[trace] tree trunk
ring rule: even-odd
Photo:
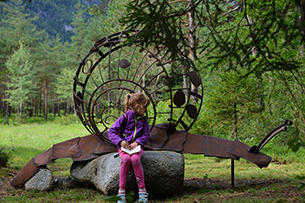
[[[6,107],[5,98],[6,95],[4,93],[2,100],[1,111],[2,109],[3,115],[4,117],[5,115],[5,111]]]
[[[48,113],[48,102],[47,98],[48,94],[48,90],[47,81],[45,83],[45,96],[44,100],[45,108],[45,119],[47,119]]]
[[[66,103],[66,114],[68,114],[69,116],[70,112],[70,108],[68,100]]]
[[[187,94],[187,92],[185,92],[187,89],[187,83],[185,74],[186,70],[186,68],[183,64],[182,70],[183,76],[183,90],[186,96]]]
[[[238,104],[234,103],[234,111],[235,109],[234,118],[234,133],[235,139],[237,139],[237,135],[238,131],[237,133],[238,129],[238,116],[237,109],[237,105]]]
[[[260,75],[257,75],[257,86],[256,86],[259,93],[258,94],[258,99],[257,103],[260,110],[263,110],[265,107],[263,96],[260,90],[260,89],[262,85],[262,74],[258,74]]]
[[[54,100],[52,103],[52,113],[55,117],[56,115],[56,108]]]
[[[36,102],[36,97],[35,95],[33,105],[33,109],[34,113],[33,111],[34,116],[38,116],[36,114],[36,107],[37,109]]]
[[[196,43],[195,26],[194,15],[194,11],[192,8],[192,10],[188,12],[189,22],[189,42],[190,49],[189,51],[190,57],[194,62],[197,58],[196,53]],[[197,92],[197,88],[191,83],[191,87],[190,87],[192,92]],[[188,0],[188,4],[190,8],[191,7],[193,6],[193,1],[195,0]],[[197,97],[191,96],[192,100],[195,101],[197,100]],[[189,70],[192,71],[192,68]]]
[[[23,99],[21,98],[19,106],[19,117],[22,118],[22,113],[23,103]],[[23,87],[21,84],[20,89],[22,92]]]
[[[5,110],[6,114],[5,112],[6,116],[6,124],[8,125],[9,124],[8,120],[9,114],[9,103],[10,102],[6,101],[6,112]],[[9,95],[7,95],[7,99],[9,99]]]
[[[23,108],[22,104],[22,100],[19,105],[19,117],[22,118],[22,106]]]
[[[196,54],[196,43],[195,28],[194,15],[194,11],[192,10],[188,12],[189,22],[189,37],[190,53],[190,57],[194,62],[197,59]],[[189,3],[189,7],[192,7],[193,5],[193,0],[189,0],[188,5]]]
[[[40,100],[39,98],[38,107],[38,111],[39,109],[38,115],[41,116],[42,112],[42,105],[43,93],[41,93],[42,96]]]
[[[7,94],[6,109],[6,124],[8,125],[9,124],[8,120],[9,114],[9,104],[8,100],[10,96],[11,95]],[[8,78],[7,76],[8,82],[9,83],[10,82],[9,77]],[[10,89],[8,85],[7,88],[8,91]],[[7,75],[9,76],[9,74]]]
[[[60,103],[58,98],[57,103],[57,107],[58,105],[57,111],[59,117],[60,115]]]
[[[299,20],[299,29],[302,35],[302,41],[304,41],[305,39],[305,23],[304,25],[305,21],[305,0],[301,0],[299,3],[299,11],[300,15]],[[302,45],[301,48],[300,53],[302,57],[304,53],[304,45]]]
[[[45,60],[45,96],[44,100],[45,108],[45,119],[47,119],[48,113],[48,83],[47,68],[47,60]]]

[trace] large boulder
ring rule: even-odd
[[[144,151],[141,160],[144,172],[146,188],[149,194],[149,198],[163,198],[181,194],[183,190],[184,170],[184,158],[182,154],[168,151]],[[119,183],[119,171],[121,159],[117,156],[117,153],[111,153],[109,154],[103,155],[89,162],[75,162],[72,164],[70,172],[72,177],[85,184],[94,185],[97,189],[101,191],[106,195],[112,195],[117,194]],[[131,164],[126,189],[127,193],[131,191],[138,193],[138,188]]]
[[[51,172],[48,168],[40,168],[38,173],[37,173],[30,179],[24,185],[26,190],[34,190],[36,189],[42,191],[49,191],[53,189],[53,176]]]

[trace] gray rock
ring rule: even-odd
[[[163,198],[181,194],[183,190],[184,170],[184,158],[182,154],[168,151],[144,151],[141,160],[144,172],[146,188],[149,194],[149,198]],[[120,157],[114,157],[115,153],[110,153],[88,162],[74,162],[72,165],[70,170],[71,176],[84,184],[94,185],[95,187],[106,195],[110,195],[117,194],[119,183],[119,169],[121,160]],[[136,182],[136,180],[131,166],[126,188],[127,192],[132,191],[136,193],[139,191]]]
[[[24,184],[26,190],[34,190],[36,189],[42,191],[49,191],[53,189],[53,176],[51,172],[48,168],[40,168],[38,173],[36,174]]]

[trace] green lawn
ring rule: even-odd
[[[200,155],[185,154],[185,192],[181,196],[163,200],[153,200],[152,202],[233,202],[305,202],[304,191],[297,191],[300,184],[300,177],[304,177],[305,172],[304,161],[305,150],[302,147],[296,154],[285,146],[273,146],[269,144],[265,147],[263,152],[274,158],[273,161],[267,168],[260,169],[254,164],[243,159],[239,161],[235,161],[235,190],[231,189],[231,161],[226,159],[222,159]],[[15,173],[26,165],[30,159],[37,156],[48,149],[54,144],[73,138],[87,135],[90,133],[79,123],[74,123],[67,125],[61,125],[60,123],[50,122],[43,124],[32,123],[14,126],[0,125],[1,130],[0,135],[0,146],[5,148],[13,157],[11,161],[9,169],[0,168],[0,189],[0,202],[103,202],[104,195],[99,191],[93,188],[79,187],[63,190],[56,188],[52,192],[27,191],[10,187],[8,184]],[[72,163],[71,159],[59,159],[53,164],[48,165],[54,176],[61,176],[68,177],[70,167]]]

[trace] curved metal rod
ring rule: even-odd
[[[283,131],[286,131],[287,129],[286,125],[290,126],[294,123],[290,120],[286,120],[285,123],[275,128],[268,133],[267,136],[265,136],[257,146],[255,146],[251,147],[248,151],[251,153],[257,154],[274,136]]]

